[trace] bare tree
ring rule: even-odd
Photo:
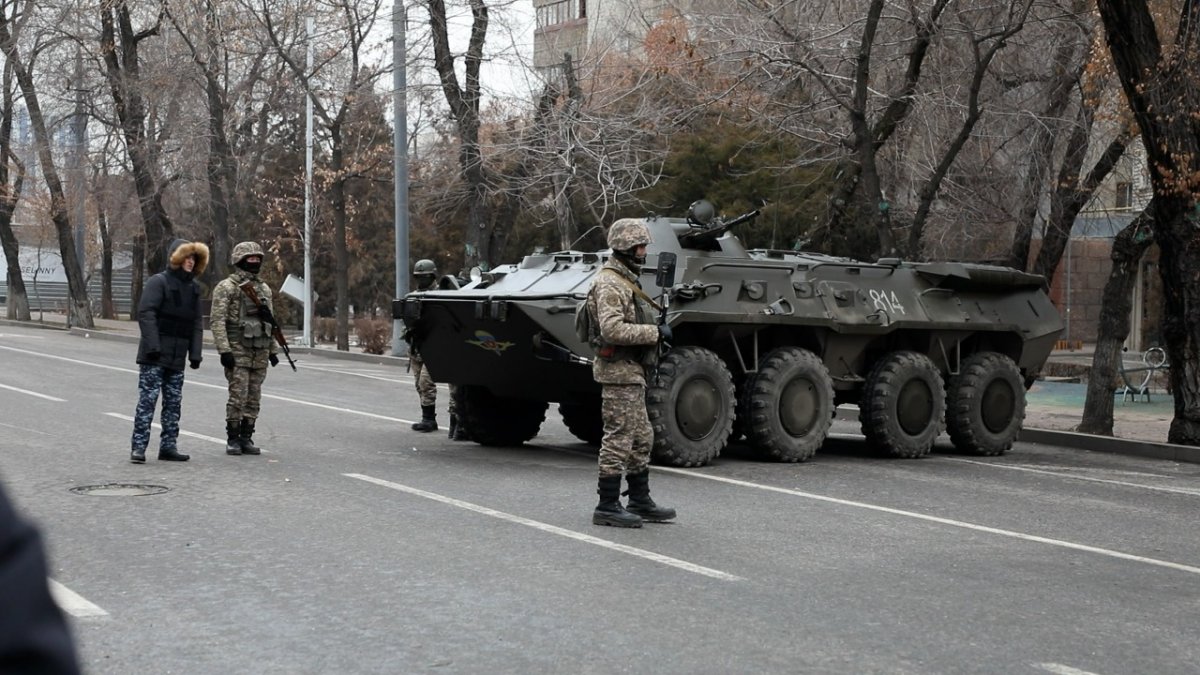
[[[1140,128],[1153,190],[1153,230],[1161,252],[1161,270],[1165,299],[1163,335],[1170,364],[1170,381],[1175,400],[1175,414],[1168,436],[1169,442],[1200,446],[1200,279],[1194,271],[1200,266],[1200,254],[1195,233],[1200,224],[1200,132],[1193,115],[1200,97],[1200,62],[1194,56],[1200,47],[1200,2],[1183,2],[1175,19],[1167,15],[1156,18],[1147,0],[1097,0],[1112,59],[1131,110]]]
[[[150,122],[145,99],[140,50],[143,41],[160,33],[162,14],[157,15],[153,23],[141,30],[134,27],[130,8],[126,0],[113,0],[99,5],[101,56],[134,177],[134,183],[137,190],[146,238],[148,263],[153,270],[165,268],[166,247],[174,235],[174,226],[163,203],[163,192],[169,181],[163,179],[156,161],[155,135],[147,128]]]
[[[52,140],[41,105],[32,69],[40,48],[37,44],[29,51],[30,59],[26,61],[19,43],[22,25],[31,17],[38,7],[34,0],[28,0],[20,5],[12,4],[13,14],[9,14],[8,7],[0,6],[0,46],[17,80],[29,116],[42,173],[50,198],[49,209],[51,218],[57,233],[60,254],[68,282],[68,323],[87,328],[95,327],[82,269],[75,252],[75,239],[64,190],[51,149]]]
[[[6,318],[29,321],[30,309],[19,258],[20,247],[13,230],[13,216],[21,196],[25,175],[25,167],[12,146],[13,116],[13,88],[11,63],[5,63],[3,71],[2,94],[3,100],[0,112],[0,240],[6,260],[7,274]],[[10,162],[16,173],[10,177]]]

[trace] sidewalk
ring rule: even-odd
[[[1020,437],[1022,441],[1060,445],[1089,450],[1200,463],[1200,448],[1167,444],[1166,440],[1174,411],[1174,399],[1159,385],[1152,386],[1149,403],[1143,399],[1123,401],[1118,397],[1114,403],[1114,437],[1074,433],[1081,419],[1087,384],[1072,379],[1085,380],[1094,355],[1089,345],[1080,350],[1052,352],[1044,372],[1053,375],[1052,379],[1036,381],[1028,392],[1025,424]],[[87,338],[108,339],[136,342],[140,333],[135,321],[95,319],[95,329],[71,328],[71,333]],[[309,347],[291,347],[293,354],[317,352],[323,357],[377,363],[404,365],[407,359],[356,352],[341,352],[330,346]],[[46,313],[42,322],[16,322],[0,318],[0,324],[63,330],[67,329],[64,315]],[[1126,355],[1127,368],[1141,367],[1141,355]],[[212,344],[211,332],[206,331],[205,341]]]

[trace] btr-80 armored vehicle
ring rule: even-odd
[[[679,467],[710,463],[737,435],[766,459],[793,462],[810,458],[827,437],[837,404],[854,402],[868,444],[893,457],[921,457],[945,428],[958,449],[993,456],[1010,449],[1024,420],[1026,386],[1045,362],[1063,326],[1061,317],[1043,290],[1043,277],[1004,267],[952,262],[913,263],[886,258],[870,263],[806,252],[745,249],[731,229],[757,212],[726,221],[711,216],[711,205],[698,201],[686,219],[649,216],[643,220],[653,237],[641,281],[648,295],[668,301],[665,317],[675,336],[648,383],[647,404],[655,435],[653,460]],[[403,319],[434,380],[457,385],[459,413],[474,440],[485,445],[517,445],[536,437],[550,402],[557,403],[566,427],[581,440],[598,445],[601,435],[599,387],[591,377],[592,348],[576,336],[575,311],[610,252],[565,252],[529,255],[518,264],[500,266],[459,289],[413,293],[394,303],[394,316]],[[677,255],[678,282],[664,291],[656,282],[656,265],[665,252]]]

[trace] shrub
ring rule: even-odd
[[[322,317],[314,319],[314,335],[317,342],[335,342],[337,337],[336,327],[337,327],[336,319],[329,317]]]
[[[372,319],[363,317],[355,320],[355,331],[358,338],[358,343],[364,353],[375,354],[383,354],[390,348],[392,327],[391,322],[380,319]]]

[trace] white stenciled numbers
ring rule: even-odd
[[[873,306],[877,309],[885,311],[891,314],[905,314],[905,310],[903,305],[894,291],[871,289],[869,293]]]

